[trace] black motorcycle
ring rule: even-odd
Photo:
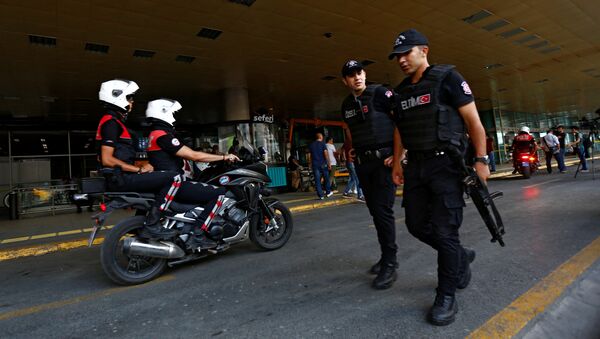
[[[210,228],[222,228],[222,237],[215,248],[195,250],[185,244],[193,235],[193,229],[199,222],[197,218],[203,210],[203,206],[189,205],[172,202],[163,219],[163,227],[176,230],[178,234],[171,239],[158,241],[143,239],[137,236],[155,199],[153,194],[129,192],[109,192],[97,193],[96,196],[103,197],[108,203],[101,205],[101,212],[94,216],[96,223],[87,244],[91,246],[109,214],[116,209],[131,208],[136,209],[136,215],[120,221],[108,232],[101,246],[101,262],[103,270],[111,280],[118,284],[129,285],[145,283],[161,275],[166,268],[200,259],[227,250],[232,245],[242,242],[249,238],[258,247],[265,250],[275,250],[285,245],[290,238],[293,228],[293,222],[291,212],[283,203],[274,198],[269,198],[270,192],[265,186],[270,182],[267,172],[267,165],[261,162],[249,163],[247,161],[237,165],[228,165],[222,162],[212,166],[203,172],[203,176],[213,176],[206,183],[225,187],[227,191],[226,195],[220,197]]]

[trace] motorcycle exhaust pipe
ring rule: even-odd
[[[180,258],[184,256],[185,252],[181,248],[170,242],[157,242],[153,241],[150,243],[146,243],[138,241],[135,238],[129,237],[124,240],[123,246],[123,250],[126,255],[130,256],[134,255],[168,259]]]

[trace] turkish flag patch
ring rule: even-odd
[[[366,105],[365,104],[362,108],[363,113],[368,113],[368,106]]]
[[[430,94],[424,94],[426,95],[422,95],[417,98],[418,102],[418,105],[426,104],[430,103]]]
[[[466,95],[472,95],[472,92],[467,82],[465,81],[464,80],[461,84],[463,91]]]

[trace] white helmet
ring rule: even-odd
[[[99,100],[104,102],[115,106],[125,111],[127,111],[130,104],[127,99],[127,97],[134,94],[140,87],[133,81],[118,79],[114,80],[110,80],[102,83],[99,93]]]
[[[529,127],[525,126],[521,127],[520,131],[523,132],[530,133],[530,131]]]
[[[159,99],[148,102],[148,105],[146,111],[146,118],[154,118],[165,122],[171,125],[175,122],[174,113],[181,109],[182,105],[178,101],[169,99],[163,99]]]

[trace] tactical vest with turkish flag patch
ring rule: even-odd
[[[454,69],[454,65],[436,65],[431,67],[423,77],[416,84],[400,85],[396,88],[397,97],[396,104],[396,123],[399,130],[404,148],[410,151],[427,151],[446,148],[447,146],[453,145],[464,151],[466,145],[465,128],[464,122],[458,111],[453,107],[440,101],[443,79]]]

